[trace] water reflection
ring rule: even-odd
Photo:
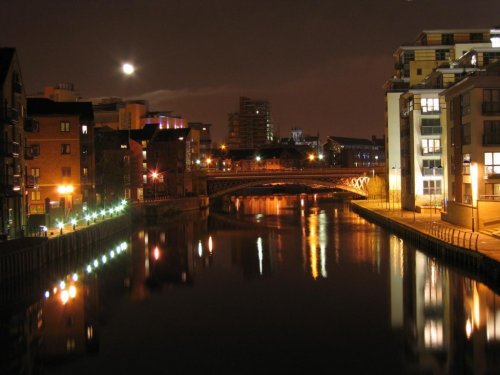
[[[401,239],[362,219],[341,202],[323,202],[320,196],[269,197],[237,197],[239,209],[228,214],[212,214],[208,217],[192,215],[178,220],[139,228],[109,248],[96,252],[52,283],[42,286],[36,299],[27,293],[22,297],[30,303],[22,304],[6,299],[9,294],[3,289],[1,344],[0,373],[35,373],[41,363],[48,373],[83,373],[82,368],[98,371],[102,366],[115,370],[120,368],[107,360],[126,356],[127,345],[112,346],[108,343],[122,342],[131,336],[129,350],[137,360],[137,366],[126,371],[136,372],[143,367],[152,370],[157,360],[159,343],[168,348],[161,352],[172,371],[222,372],[226,370],[255,373],[269,369],[269,357],[261,353],[272,353],[272,368],[285,373],[299,366],[318,366],[349,359],[350,373],[386,373],[471,374],[500,373],[500,302],[498,294],[489,287],[437,262]],[[89,354],[94,354],[94,362],[81,362]],[[143,330],[148,340],[135,339]],[[80,356],[80,362],[61,362]],[[142,325],[134,330],[138,317]]]

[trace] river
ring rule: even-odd
[[[138,227],[128,235],[118,239],[95,258],[74,266],[74,270],[65,276],[58,275],[36,300],[2,308],[2,329],[9,328],[2,340],[5,373],[86,374],[280,374],[284,373],[387,374],[500,374],[500,298],[491,288],[426,256],[424,252],[351,211],[348,202],[332,201],[316,195],[233,197],[230,213],[205,212],[186,214],[175,220],[161,220],[153,225]]]

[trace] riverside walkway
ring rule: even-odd
[[[421,213],[404,210],[401,210],[398,204],[391,203],[389,206],[384,202],[377,200],[358,200],[351,202],[353,206],[356,206],[367,212],[371,213],[371,216],[377,216],[382,220],[388,221],[399,224],[401,227],[405,227],[409,230],[425,236],[432,241],[442,243],[458,249],[462,249],[466,252],[472,252],[476,255],[480,254],[500,264],[500,238],[496,237],[490,233],[484,232],[473,232],[468,228],[457,226],[442,220],[439,210],[426,211]]]

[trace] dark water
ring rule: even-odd
[[[104,255],[74,267],[78,281],[72,281],[73,272],[69,272],[65,285],[58,285],[59,278],[45,287],[48,297],[3,308],[2,327],[10,329],[3,337],[5,373],[20,373],[23,367],[26,373],[67,374],[258,374],[262,373],[405,374],[500,374],[500,298],[490,288],[434,261],[402,240],[350,211],[348,204],[317,201],[310,195],[301,202],[299,197],[255,197],[235,200],[231,214],[191,214],[178,220],[141,228],[115,244],[126,243],[122,249],[113,246],[103,250]]]

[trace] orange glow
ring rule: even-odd
[[[63,290],[60,294],[60,298],[63,305],[67,303],[69,299],[69,294],[67,290]]]
[[[158,247],[155,247],[153,252],[153,256],[155,260],[158,260],[160,256],[160,252]]]

